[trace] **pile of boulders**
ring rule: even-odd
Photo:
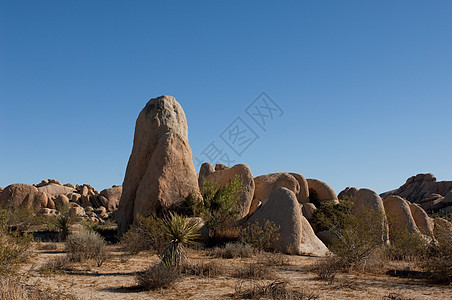
[[[59,215],[61,210],[68,211],[69,215],[93,222],[104,223],[116,209],[122,192],[122,186],[114,186],[99,192],[89,184],[77,185],[75,186],[69,183],[63,184],[53,178],[47,180],[43,180],[38,184],[29,185],[20,183],[12,184],[0,190],[0,205],[8,207],[25,207],[30,208],[40,215],[54,216]]]
[[[384,195],[396,195],[401,197],[412,203],[418,204],[426,211],[430,213],[435,212],[442,214],[451,213],[452,211],[452,181],[436,181],[436,177],[430,173],[418,174],[407,179],[405,183],[396,190],[385,193]]]
[[[451,195],[447,194],[452,186],[449,182],[436,182],[434,177],[427,174],[415,176],[409,179],[406,184],[393,193],[385,195],[383,199],[374,191],[367,189],[347,188],[337,196],[334,190],[327,184],[317,179],[306,179],[302,174],[282,172],[254,177],[249,167],[244,164],[229,166],[204,163],[197,174],[193,165],[192,154],[188,139],[188,130],[186,118],[181,106],[172,96],[162,96],[150,100],[139,115],[136,124],[133,148],[127,167],[122,194],[116,216],[119,234],[123,234],[128,229],[129,225],[137,222],[136,215],[158,215],[160,211],[182,204],[190,197],[194,195],[199,198],[204,182],[214,182],[220,186],[225,186],[234,176],[239,176],[243,184],[238,205],[238,214],[229,226],[247,226],[256,222],[263,225],[265,220],[269,220],[279,227],[280,238],[271,245],[275,250],[297,254],[324,255],[329,252],[324,243],[331,241],[332,232],[319,231],[309,221],[322,203],[338,203],[340,198],[353,200],[352,212],[357,215],[362,215],[370,209],[377,215],[382,244],[389,242],[391,231],[403,229],[420,235],[433,241],[435,221],[424,212],[430,207],[446,207],[452,202]],[[388,218],[397,220],[388,227]]]

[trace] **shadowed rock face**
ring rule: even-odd
[[[5,205],[16,207],[20,206],[23,202],[28,194],[33,193],[38,193],[38,189],[35,187],[27,184],[15,183],[17,184],[12,184],[8,186],[4,189],[0,195],[0,204]]]
[[[309,195],[311,202],[315,201],[322,202],[327,201],[331,201],[337,203],[338,203],[338,198],[334,190],[327,184],[326,183],[316,179],[306,179],[307,181],[308,186],[309,190],[310,190]]]
[[[127,167],[123,185],[123,190],[117,213],[118,230],[120,234],[124,233],[130,224],[134,223],[136,214],[140,214],[144,216],[153,215],[161,208],[167,208],[182,202],[192,193],[199,193],[197,178],[192,159],[192,153],[188,141],[188,129],[185,115],[180,105],[172,96],[162,96],[150,100],[138,116],[136,123],[133,149]]]

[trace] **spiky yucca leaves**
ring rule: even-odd
[[[72,218],[67,215],[61,215],[57,217],[55,226],[60,230],[60,239],[63,241],[65,241],[68,236],[70,232],[70,226],[71,226],[73,222]]]
[[[198,233],[197,225],[195,222],[184,216],[169,212],[169,216],[163,219],[163,224],[162,228],[165,234],[169,238],[169,242],[160,258],[166,266],[177,267],[177,269],[186,258],[185,246],[198,244],[196,240],[201,236]]]

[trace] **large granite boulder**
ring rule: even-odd
[[[48,196],[46,193],[42,192],[35,192],[27,194],[22,204],[22,206],[26,206],[31,208],[35,211],[39,211],[42,208],[46,208],[48,204]]]
[[[105,189],[100,192],[100,200],[102,204],[108,211],[112,212],[116,210],[118,206],[122,193],[123,187],[121,186],[113,186],[113,187]]]
[[[309,190],[308,183],[306,179],[303,175],[296,173],[288,173],[291,175],[297,180],[300,186],[300,190],[297,198],[298,198],[299,203],[305,203],[309,202]]]
[[[201,165],[200,170],[198,176],[198,185],[200,189],[202,189],[204,182],[205,178],[216,171],[211,163],[207,162]]]
[[[341,191],[338,195],[338,199],[342,199],[347,200],[345,199],[351,200],[355,198],[358,191],[358,189],[354,187],[346,187],[345,189]]]
[[[279,173],[273,173],[259,176],[254,179],[255,184],[255,188],[253,200],[250,208],[249,215],[252,215],[260,205],[264,205],[268,201],[269,197],[273,190],[282,187],[286,188],[290,190],[297,196],[300,190],[300,186],[296,178],[290,174],[283,172]]]
[[[338,199],[338,198],[334,190],[327,184],[326,183],[316,179],[307,179],[308,186],[309,190],[309,194],[310,202],[314,203],[315,204],[316,202],[320,203],[326,201],[331,201],[339,204]]]
[[[421,234],[412,215],[410,207],[409,202],[401,197],[392,195],[385,197],[383,202],[386,214],[388,218],[389,223],[389,227],[391,238],[401,232],[406,231],[411,234]]]
[[[198,183],[190,146],[188,142],[188,128],[186,118],[181,106],[174,97],[166,96],[150,99],[137,118],[132,152],[128,162],[123,185],[123,190],[116,215],[119,234],[123,234],[134,221],[137,214],[145,216],[157,214],[160,209],[167,208],[185,201],[192,194],[199,194]]]
[[[250,169],[248,165],[244,164],[237,164],[232,167],[219,169],[216,171],[210,174],[202,179],[206,182],[213,182],[220,187],[226,186],[235,176],[239,176],[242,182],[243,187],[240,196],[238,203],[238,209],[239,213],[233,221],[236,226],[248,215],[255,190],[255,185],[253,176]],[[200,188],[202,191],[202,186]]]
[[[374,213],[378,219],[379,224],[381,238],[383,243],[388,243],[389,239],[388,232],[388,225],[385,213],[385,208],[382,200],[378,194],[374,190],[363,188],[358,190],[355,194],[353,201],[353,206],[352,210],[354,214],[358,216],[368,213]]]
[[[277,251],[291,254],[308,255],[321,256],[325,255],[329,252],[327,248],[314,233],[309,223],[301,212],[301,207],[293,191],[286,188],[278,188],[272,191],[268,199],[251,217],[244,226],[249,226],[256,223],[264,224],[267,219],[280,227],[279,232],[279,239],[272,242],[272,248]]]
[[[0,195],[0,205],[4,205],[8,206],[19,207],[24,201],[28,194],[33,193],[37,193],[38,189],[31,185],[19,183],[15,183],[17,184],[12,184],[6,187],[5,188]]]
[[[411,213],[416,225],[422,234],[429,237],[433,239],[434,237],[434,224],[433,219],[428,216],[428,214],[417,204],[411,203],[409,204]]]

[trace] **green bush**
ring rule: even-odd
[[[107,258],[107,252],[105,240],[97,233],[92,231],[83,232],[70,234],[67,238],[65,243],[65,247],[69,260],[73,262],[84,262],[88,260],[94,260],[97,264],[100,267]]]
[[[248,226],[241,229],[239,233],[239,240],[244,243],[250,244],[255,248],[259,250],[269,250],[273,242],[279,240],[279,232],[280,226],[279,226],[266,219],[262,227],[258,221]]]
[[[311,220],[318,229],[320,231],[327,230],[331,230],[331,228],[339,228],[344,227],[345,223],[349,220],[350,216],[352,213],[353,202],[348,199],[346,200],[340,200],[340,202],[336,204],[336,203],[328,201],[329,202],[322,202],[318,209],[314,212]]]
[[[193,210],[193,214],[200,217],[205,220],[211,237],[215,237],[222,231],[226,230],[235,216],[239,214],[238,206],[238,202],[240,198],[240,194],[243,188],[243,184],[240,176],[237,175],[229,181],[228,185],[221,187],[215,182],[204,180],[202,188],[202,199],[193,198],[189,199],[189,204]]]
[[[392,231],[391,234],[391,244],[385,247],[385,255],[387,259],[392,260],[414,261],[423,260],[428,251],[429,245],[427,241],[419,234],[413,233],[409,233],[407,229],[396,232]]]
[[[382,244],[382,225],[381,220],[384,218],[380,212],[370,209],[357,214],[352,213],[353,202],[348,200],[342,200],[339,204],[329,203],[323,203],[320,207],[314,214],[314,222],[319,226],[320,230],[330,230],[334,236],[329,249],[336,255],[344,269],[354,269],[364,266],[366,261]]]

